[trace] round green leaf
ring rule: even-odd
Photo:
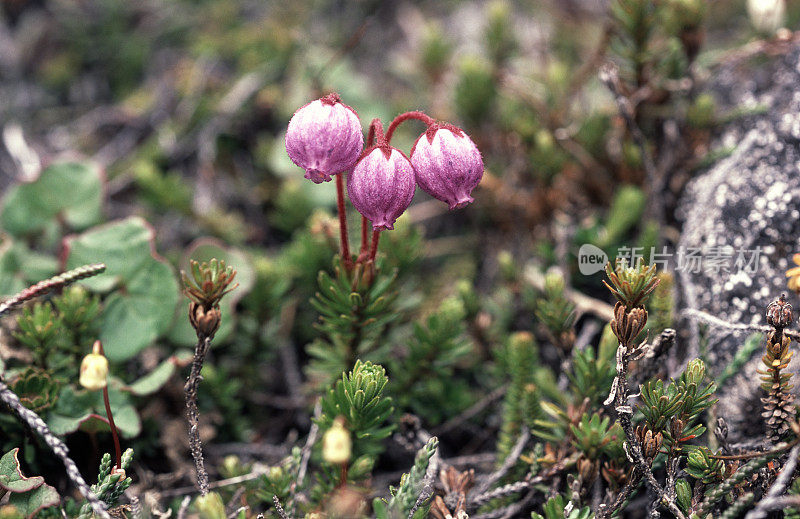
[[[110,291],[117,284],[126,282],[149,260],[153,260],[152,249],[154,233],[149,224],[139,217],[133,217],[94,227],[80,235],[67,237],[64,242],[68,255],[66,269],[76,268],[81,265],[101,262],[106,264],[106,272],[102,275],[83,281],[87,288],[101,292]]]
[[[4,200],[0,220],[4,229],[8,232],[17,236],[30,234],[42,230],[57,216],[70,227],[80,230],[98,222],[101,216],[102,187],[102,172],[98,167],[79,162],[59,162],[51,165],[42,171],[39,177],[32,182],[19,184],[10,188]]]
[[[129,385],[126,389],[135,395],[140,396],[151,394],[159,390],[172,376],[176,370],[176,362],[172,356],[161,363],[152,371],[135,382]]]
[[[28,518],[33,518],[37,516],[38,512],[45,508],[60,505],[60,497],[54,488],[46,484],[43,484],[31,492],[10,494],[9,503],[14,506]]]
[[[28,492],[40,486],[44,483],[44,478],[40,476],[26,477],[22,474],[18,458],[18,448],[14,448],[3,456],[0,460],[0,488],[1,488],[13,493]]]
[[[133,217],[91,229],[78,236],[68,238],[65,244],[68,251],[67,268],[88,263],[104,262],[107,267],[106,274],[83,282],[89,288],[103,293],[117,288],[105,299],[100,338],[103,342],[106,355],[111,361],[123,361],[131,358],[170,328],[179,295],[178,283],[170,266],[154,254],[154,234],[152,228],[141,218]]]

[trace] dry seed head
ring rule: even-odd
[[[192,326],[196,331],[199,334],[210,339],[214,336],[219,327],[221,319],[221,312],[218,307],[214,307],[207,309],[204,306],[193,301],[189,307],[189,319]]]
[[[642,445],[642,451],[646,459],[653,459],[659,453],[663,440],[661,433],[654,434],[648,427],[637,426],[635,432],[640,444]]]
[[[646,324],[648,315],[645,309],[639,306],[628,311],[622,302],[616,302],[614,309],[614,317],[611,321],[610,325],[613,332],[617,337],[620,343],[626,346],[630,346],[642,331]]]
[[[793,319],[792,306],[786,299],[786,295],[781,293],[781,296],[770,303],[767,308],[766,313],[766,318],[769,325],[778,328],[784,328],[792,324]]]
[[[586,483],[592,482],[595,477],[597,465],[597,462],[586,458],[580,458],[577,463],[577,468],[580,475],[582,481]]]

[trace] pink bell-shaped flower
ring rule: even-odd
[[[332,175],[351,169],[362,152],[364,142],[361,124],[355,111],[343,103],[337,94],[332,93],[308,104],[297,110],[289,122],[285,139],[287,153],[294,163],[306,170],[305,178],[317,183],[331,180]]]
[[[372,222],[374,231],[392,230],[396,220],[409,206],[413,198],[415,189],[414,170],[409,160],[400,150],[386,145],[373,147],[362,157],[348,176],[347,191],[353,206],[365,217]]]
[[[463,207],[472,202],[471,192],[480,182],[484,169],[482,158],[480,152],[474,143],[460,128],[447,124],[434,123],[417,139],[411,152],[411,162],[414,168],[417,183],[422,189],[433,197],[449,204],[450,210]]]

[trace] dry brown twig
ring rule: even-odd
[[[702,321],[713,326],[724,328],[731,330],[737,330],[745,332],[759,332],[768,333],[772,331],[773,327],[766,325],[742,324],[729,322],[721,319],[713,315],[703,311],[690,308],[683,311],[682,315],[691,319]],[[800,340],[800,332],[797,331],[784,329],[783,333],[787,336],[795,340]]]
[[[319,430],[319,427],[315,421],[313,421],[306,441],[302,449],[300,465],[299,464],[296,482],[292,485],[289,497],[289,504],[292,514],[294,514],[296,503],[295,497],[298,488],[301,488],[304,482],[307,469],[311,454],[312,449],[316,441]],[[319,399],[315,405],[314,410],[314,417],[319,418],[322,412],[321,405],[321,399]]]
[[[211,339],[207,337],[198,337],[193,361],[190,373],[184,388],[186,398],[187,416],[189,424],[189,445],[196,469],[197,485],[201,495],[205,496],[209,490],[208,475],[205,469],[201,441],[199,435],[199,412],[197,404],[197,391],[201,378],[200,374],[206,354],[210,346]]]
[[[630,359],[628,349],[625,345],[620,344],[617,351],[617,360],[616,365],[617,375],[612,385],[611,393],[605,403],[607,405],[613,403],[620,424],[626,436],[626,454],[631,461],[643,475],[652,489],[657,493],[659,497],[679,519],[687,519],[677,506],[674,501],[655,478],[651,468],[644,457],[641,446],[633,430],[632,421],[633,408],[628,404],[627,367]]]
[[[486,477],[476,489],[477,494],[483,494],[512,469],[519,459],[530,437],[530,432],[526,426],[522,431],[513,448],[507,457],[503,462],[500,468]]]

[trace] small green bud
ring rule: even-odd
[[[687,382],[690,384],[699,384],[702,382],[705,375],[705,366],[704,362],[700,359],[694,359],[687,364],[686,374]]]
[[[423,69],[433,81],[438,81],[445,73],[452,54],[452,45],[444,36],[444,32],[440,26],[435,23],[431,23],[426,27],[421,46],[421,55],[420,59]]]
[[[275,481],[283,477],[284,471],[282,467],[278,466],[274,466],[269,468],[268,477],[271,481]]]
[[[537,148],[543,151],[551,151],[554,147],[555,141],[552,134],[549,130],[545,129],[539,129],[534,136],[534,140]]]
[[[351,469],[351,473],[356,474],[366,474],[371,471],[374,464],[374,460],[368,456],[361,456],[355,460],[352,464]]]
[[[508,346],[509,347],[510,359],[517,359],[526,357],[531,351],[536,355],[537,354],[535,338],[530,332],[524,331],[513,332],[509,337],[509,341]]]
[[[470,281],[463,279],[456,282],[456,290],[464,305],[465,310],[468,316],[474,316],[480,309],[480,301],[474,289],[474,287]]]
[[[499,252],[497,257],[501,275],[508,281],[513,281],[517,276],[517,267],[513,257],[509,251],[504,250]]]
[[[247,472],[239,457],[235,455],[229,455],[224,458],[219,472],[226,478],[236,477],[244,474]]]
[[[677,502],[680,507],[684,512],[688,511],[691,505],[692,493],[691,487],[687,480],[681,478],[677,480],[676,485],[676,494]]]
[[[700,128],[711,126],[714,122],[716,107],[715,100],[711,94],[705,93],[699,95],[688,109],[687,116],[688,121],[692,126]]]
[[[459,117],[472,124],[491,118],[493,113],[493,106],[497,97],[497,87],[491,65],[487,60],[476,56],[467,56],[461,61],[458,72],[458,79],[455,87],[454,96],[455,107]]]
[[[625,165],[633,169],[639,169],[643,167],[643,163],[641,151],[636,144],[631,141],[623,141],[622,154]]]
[[[199,514],[200,519],[226,519],[226,516],[224,504],[219,494],[215,492],[211,492],[203,496],[196,497],[195,506]]]
[[[456,297],[449,297],[440,303],[439,311],[441,315],[449,320],[455,321],[459,321],[463,319],[465,315],[465,305],[463,301]]]
[[[550,62],[546,72],[547,74],[548,85],[552,88],[562,88],[566,86],[571,76],[569,66],[564,62],[553,58]]]
[[[555,297],[563,294],[565,287],[565,281],[563,275],[556,269],[548,271],[545,277],[545,292],[551,297]]]

